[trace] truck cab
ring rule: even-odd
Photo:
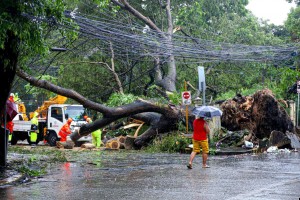
[[[57,141],[61,138],[58,134],[62,126],[66,123],[68,118],[72,118],[73,120],[71,124],[71,129],[72,133],[79,130],[82,125],[86,123],[84,119],[85,111],[84,107],[82,105],[60,104],[49,105],[46,121],[45,128],[46,126],[46,137],[45,137],[47,141],[50,146],[55,146]],[[91,142],[91,136],[87,136],[80,138],[77,142],[78,144],[86,142]]]

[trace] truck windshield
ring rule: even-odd
[[[85,111],[83,107],[84,106],[67,106],[65,111],[65,115],[66,113],[70,119],[71,118],[76,121],[84,121],[83,115],[84,117],[84,111]]]

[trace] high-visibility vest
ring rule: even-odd
[[[63,127],[60,129],[59,134],[61,137],[61,141],[65,141],[67,136],[70,134],[71,134],[70,126],[67,122],[64,126],[63,124]]]

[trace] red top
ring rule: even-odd
[[[204,128],[204,124],[206,123],[204,119],[198,118],[200,119],[195,119],[193,123],[194,132],[193,135],[193,139],[196,140],[206,140],[207,138],[207,134]]]

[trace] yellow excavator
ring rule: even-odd
[[[16,102],[16,103],[18,107],[18,111],[20,115],[24,121],[28,121],[29,120],[26,114],[26,108],[23,102]]]
[[[50,105],[57,104],[63,104],[67,101],[67,97],[61,96],[62,95],[58,95],[54,97],[49,99],[50,100],[44,101],[45,102],[41,105],[43,106],[38,107],[38,109],[33,112],[30,113],[30,120],[33,116],[34,112],[40,113],[39,114],[39,118],[46,118],[47,116],[47,111]]]

